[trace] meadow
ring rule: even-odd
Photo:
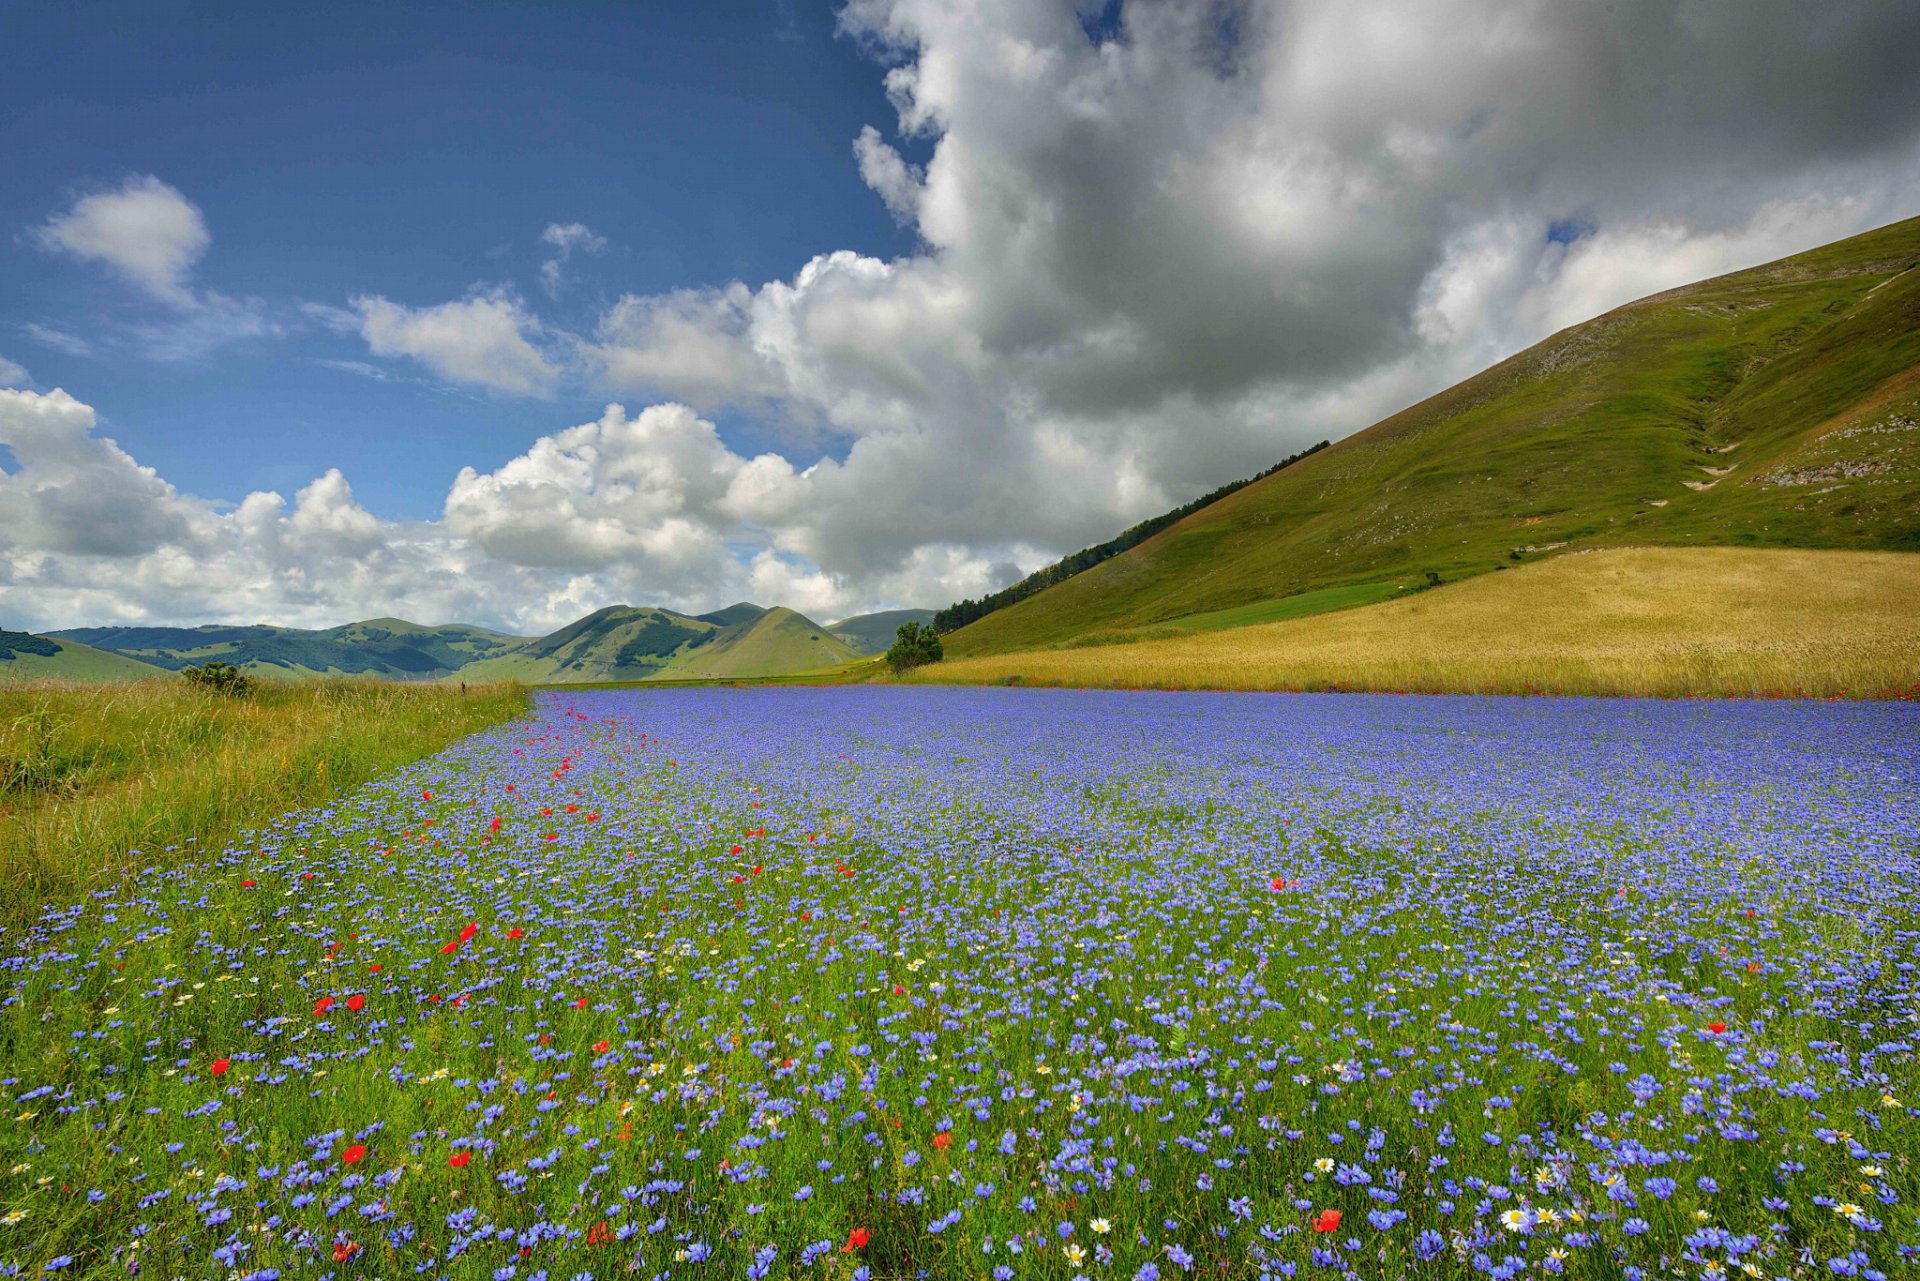
[[[0,1014],[0,1275],[119,1276],[958,1278],[1855,1276],[1875,1281],[1919,1258],[1920,709],[1906,703],[1688,702],[854,687],[540,692],[532,712],[201,856],[49,905],[27,935],[7,934]]]
[[[0,684],[0,928],[24,924],[42,903],[70,899],[132,869],[215,853],[243,827],[297,806],[314,803],[527,709],[527,691],[511,685],[456,687],[351,681],[267,682],[242,699],[201,690],[176,677],[112,684],[45,682]]]
[[[1920,697],[1920,557],[1913,553],[1702,548],[1610,549],[1573,553],[1367,604],[1250,626],[1263,607],[1281,616],[1290,599],[1229,611],[1225,630],[1204,629],[1209,616],[1170,623],[1124,642],[955,658],[911,674],[925,681],[1173,689],[1317,689],[1651,696]],[[1301,611],[1321,605],[1329,593],[1306,593]]]

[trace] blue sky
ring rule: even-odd
[[[612,602],[704,610],[745,598],[830,618],[974,596],[1322,438],[1341,438],[1565,327],[1652,292],[1785,255],[1920,212],[1920,7],[1907,0],[1620,0],[1605,7],[1504,0],[755,0],[694,4],[14,3],[0,20],[0,627],[263,621],[318,626],[386,614],[544,632]]]
[[[459,466],[498,466],[555,423],[594,417],[606,399],[581,388],[535,404],[399,374],[385,383],[316,363],[367,360],[364,345],[300,317],[299,302],[339,305],[364,292],[419,305],[461,295],[476,284],[504,284],[541,301],[545,316],[586,324],[618,294],[780,276],[824,245],[891,257],[913,243],[861,181],[849,139],[892,116],[877,70],[822,6],[761,0],[567,6],[182,4],[134,2],[101,5],[23,4],[0,8],[0,45],[16,51],[0,84],[7,182],[1,185],[0,353],[29,368],[39,384],[81,389],[123,446],[185,490],[210,496],[299,487],[331,465],[347,467],[360,500],[384,517],[434,517]],[[84,192],[114,185],[130,174],[156,174],[201,208],[213,239],[196,273],[202,287],[261,301],[288,336],[240,340],[195,358],[151,359],[127,329],[176,323],[168,309],[100,267],[41,252],[23,235]],[[584,277],[549,299],[539,282],[546,226],[579,222],[609,242]],[[29,324],[86,339],[95,354],[77,356],[34,338]],[[753,419],[733,416],[741,440],[754,445]]]

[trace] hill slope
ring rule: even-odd
[[[914,680],[1167,688],[1420,690],[1430,692],[1556,692],[1582,694],[1875,694],[1920,690],[1920,556],[1905,553],[1718,548],[1630,548],[1569,555],[1361,608],[1280,622],[1134,643],[1044,650],[952,660],[913,673]]]
[[[165,675],[164,669],[71,640],[0,630],[0,683],[41,680],[114,681],[147,679]]]
[[[170,671],[214,660],[230,663],[260,677],[293,677],[322,674],[414,679],[442,678],[479,659],[504,653],[521,644],[523,639],[464,624],[431,627],[383,617],[316,631],[263,625],[240,626],[79,628],[49,633],[55,638],[79,642]]]
[[[1192,514],[1141,545],[947,636],[947,653],[962,656],[1095,641],[1180,617],[1331,588],[1373,583],[1380,592],[1517,564],[1559,547],[1638,544],[1920,549],[1920,269],[1920,219],[1912,219],[1804,254],[1644,299],[1562,332],[1458,385]]]
[[[596,611],[546,636],[533,639],[502,655],[469,664],[457,673],[462,680],[516,679],[532,683],[565,683],[643,679],[667,666],[676,655],[689,646],[704,642],[723,630],[712,622],[651,607],[613,606]]]
[[[656,674],[655,679],[716,679],[790,674],[837,666],[860,658],[860,653],[820,625],[790,609],[775,607],[752,619],[724,629],[696,647],[690,648]]]
[[[895,641],[898,627],[910,622],[926,624],[933,621],[935,611],[923,609],[902,609],[849,617],[831,625],[830,632],[862,656],[884,653]]]

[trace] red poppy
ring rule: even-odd
[[[223,1057],[214,1059],[210,1065],[210,1071],[215,1075],[223,1075],[229,1070],[231,1063],[229,1058]]]
[[[315,1003],[313,1013],[316,1017],[328,1011],[336,1003],[332,996],[322,996]]]
[[[513,939],[517,939],[523,936],[524,930],[520,927],[515,926],[508,931],[506,936],[509,940]]]
[[[744,853],[744,846],[735,844],[731,847],[729,853],[736,856]]]
[[[463,1168],[469,1164],[472,1158],[471,1152],[463,1151],[451,1154],[447,1163],[454,1168]]]
[[[451,955],[457,952],[460,944],[458,939],[447,942],[441,949],[442,955]]]
[[[951,1145],[952,1139],[950,1131],[943,1131],[934,1135],[931,1141],[933,1146],[937,1149],[946,1149]]]
[[[1341,1211],[1334,1209],[1324,1209],[1312,1222],[1312,1230],[1321,1233],[1330,1233],[1337,1230],[1343,1217]]]
[[[490,820],[489,830],[496,833],[501,830],[502,823],[502,819],[497,816]]]
[[[804,922],[809,922],[813,919],[811,911],[803,911],[800,915],[800,920]]]
[[[583,1010],[587,1008],[589,1003],[588,998],[583,996],[572,1003],[572,1008]]]
[[[316,874],[310,871],[301,873],[301,879],[306,880],[310,880],[315,879]]]
[[[364,1008],[366,1001],[365,994],[355,993],[347,998],[345,1004],[350,1011],[357,1012]]]
[[[432,793],[428,790],[423,790],[421,793],[421,799],[430,801],[432,798]]]
[[[1706,1026],[1706,1030],[1711,1034],[1718,1035],[1724,1033],[1727,1029],[1727,1025],[1722,1021],[1716,1020],[1711,1022]]]
[[[892,989],[894,995],[904,995],[907,990],[903,985],[895,984]]]
[[[459,934],[459,941],[463,943],[473,938],[477,933],[479,928],[477,922],[471,922],[462,928]]]
[[[240,884],[242,888],[254,888],[256,885],[255,879],[247,878],[241,880]]]
[[[332,1251],[332,1257],[335,1262],[345,1263],[362,1248],[357,1244],[351,1241],[343,1241],[335,1244]]]
[[[871,1238],[868,1230],[864,1228],[855,1228],[850,1231],[846,1242],[841,1249],[841,1253],[850,1253],[857,1249],[865,1248]]]
[[[1274,876],[1271,881],[1271,889],[1275,891],[1283,891],[1286,887],[1286,878],[1281,876]]]
[[[346,1164],[357,1164],[366,1157],[367,1150],[365,1145],[356,1143],[349,1146],[342,1152],[340,1160]]]
[[[382,971],[382,965],[378,963],[374,963],[369,966],[369,971],[372,973],[378,973]]]
[[[594,1043],[593,1049],[596,1053],[603,1054],[609,1050],[610,1046],[610,1042],[604,1039]]]
[[[593,811],[586,814],[586,821],[593,822],[599,818],[599,814],[597,811]]]

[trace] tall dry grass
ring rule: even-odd
[[[217,849],[236,832],[276,813],[319,801],[527,709],[529,695],[519,685],[452,686],[333,681],[258,684],[251,695],[235,697],[199,690],[177,679],[111,684],[56,683],[0,686],[0,926],[19,922],[48,901],[63,901],[130,870]]]
[[[914,674],[923,681],[1146,688],[1327,689],[1618,695],[1873,695],[1912,690],[1920,681],[1920,554],[1649,547],[1581,553],[1460,582],[1384,604],[1279,623],[1133,644],[1006,654],[949,661]]]

